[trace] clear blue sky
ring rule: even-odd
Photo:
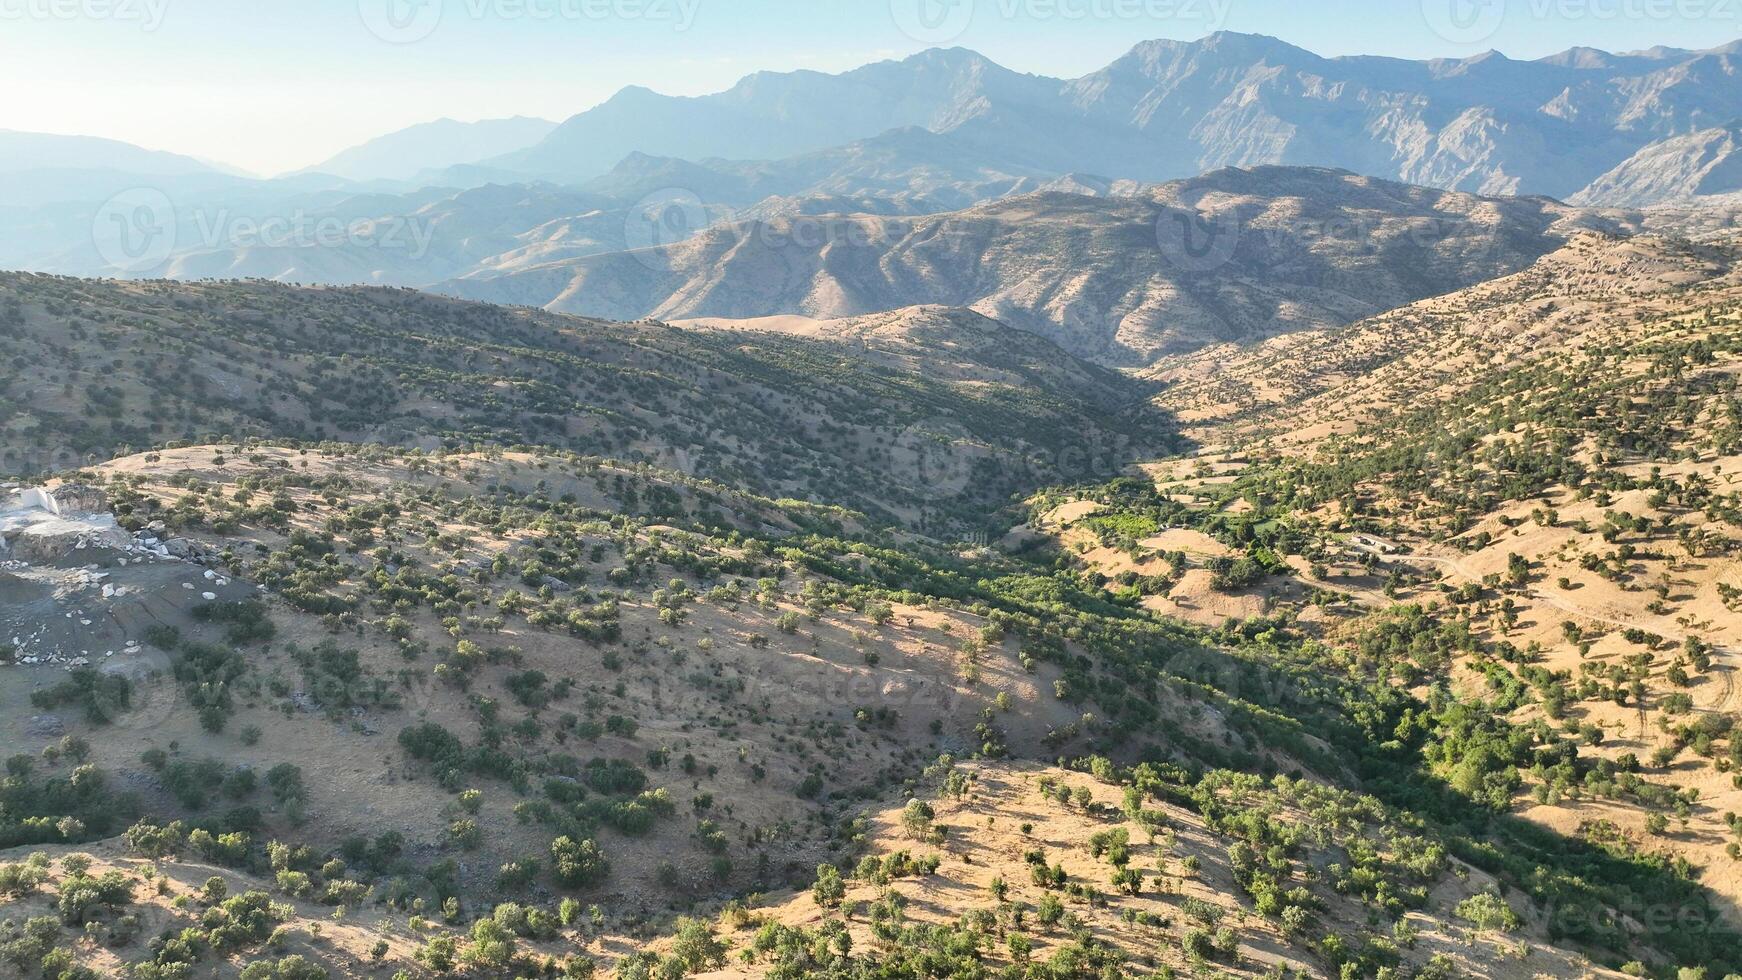
[[[973,48],[1017,70],[1068,77],[1093,71],[1144,38],[1197,38],[1217,28],[1273,35],[1325,55],[1368,53],[1417,58],[1467,55],[1494,48],[1519,59],[1538,57],[1575,45],[1627,51],[1659,44],[1707,48],[1742,37],[1742,0],[0,0],[0,128],[106,136],[273,173],[308,165],[372,136],[442,116],[467,119],[522,114],[564,119],[631,83],[674,94],[699,94],[724,88],[750,70],[836,70],[913,53],[935,39]]]

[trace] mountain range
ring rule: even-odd
[[[502,171],[565,181],[595,177],[632,152],[681,157],[785,158],[915,127],[946,137],[956,153],[997,164],[1058,173],[1079,171],[1152,181],[1180,178],[1227,166],[1290,164],[1333,167],[1430,186],[1484,193],[1574,195],[1651,143],[1732,122],[1742,116],[1737,44],[1701,51],[1662,49],[1622,56],[1580,48],[1537,61],[1516,61],[1494,52],[1463,59],[1325,58],[1273,38],[1223,32],[1195,41],[1146,41],[1103,69],[1073,80],[1016,73],[966,49],[938,49],[832,76],[811,72],[753,74],[723,93],[678,99],[635,86],[561,124],[538,144],[482,163]]]
[[[96,170],[119,171],[145,175],[173,175],[207,173],[219,170],[217,166],[178,154],[149,150],[120,141],[93,137],[60,135],[0,130],[0,174],[10,175],[34,171],[55,170]]]
[[[1228,169],[1118,197],[1046,191],[1006,198],[956,212],[918,217],[785,215],[719,225],[673,244],[493,270],[438,285],[436,290],[472,299],[621,319],[746,318],[785,314],[828,320],[924,303],[965,307],[1051,339],[1075,354],[1112,364],[1138,364],[1217,341],[1258,339],[1308,327],[1340,324],[1524,268],[1581,229],[1620,235],[1641,230],[1642,214],[1582,211],[1542,198],[1494,198],[1422,188],[1320,168]]]
[[[1530,62],[1491,52],[1468,58],[1418,61],[1368,56],[1327,58],[1264,35],[1219,32],[1195,41],[1148,40],[1099,71],[1072,80],[1017,73],[967,49],[935,49],[833,75],[811,71],[753,73],[726,91],[699,97],[672,97],[636,85],[558,124],[521,116],[467,123],[443,119],[370,140],[305,170],[360,181],[383,180],[454,186],[537,178],[572,184],[604,175],[632,153],[701,160],[788,160],[871,140],[857,153],[946,156],[1003,172],[1090,173],[1151,182],[1184,177],[1226,166],[1281,164],[1324,166],[1446,189],[1570,197],[1653,144],[1728,125],[1742,117],[1742,94],[1734,83],[1740,42],[1705,50],[1662,48],[1620,55],[1580,47]],[[29,168],[10,164],[8,147],[31,134],[7,134],[0,141],[0,171],[64,165],[160,174],[168,154],[134,161],[87,147],[69,157],[67,138],[34,137],[55,143]],[[915,128],[943,138],[927,146],[899,134]]]
[[[1324,58],[1272,38],[1220,32],[1197,41],[1145,41],[1104,69],[1074,80],[1015,73],[967,49],[936,49],[838,74],[757,72],[723,93],[677,99],[636,86],[559,124],[520,116],[470,123],[441,120],[374,139],[299,173],[265,181],[112,142],[0,133],[0,265],[58,274],[399,285],[562,311],[631,319],[798,315],[823,320],[927,304],[971,307],[1109,364],[1128,364],[1207,343],[1333,325],[1519,269],[1583,228],[1624,235],[1663,220],[1612,208],[1732,212],[1721,196],[1742,190],[1735,149],[1742,104],[1737,44],[1700,51],[1663,48],[1621,55],[1580,48],[1531,62],[1491,53],[1466,59]],[[1172,266],[1154,245],[1160,221],[1246,230],[1212,277]],[[165,247],[142,263],[117,260],[116,219],[146,219]]]

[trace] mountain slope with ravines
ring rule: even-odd
[[[745,318],[780,314],[832,319],[926,303],[967,307],[1050,339],[1078,355],[1114,365],[1142,365],[1165,353],[1343,323],[1525,267],[1582,228],[1629,234],[1645,226],[1641,213],[1578,210],[1541,198],[1487,198],[1412,187],[1324,169],[1230,169],[1113,198],[1041,192],[929,218],[870,216],[783,216],[710,228],[693,238],[653,249],[591,256],[452,280],[436,288],[468,298],[616,318]]]

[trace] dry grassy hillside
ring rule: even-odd
[[[253,728],[201,717],[199,682],[176,675],[190,642],[223,642],[232,631],[195,619],[201,603],[170,585],[103,600],[90,591],[56,600],[158,637],[99,665],[105,673],[134,677],[133,710],[116,718],[128,740],[93,740],[90,762],[155,784],[138,755],[149,748],[266,771],[282,761],[322,760],[296,815],[308,836],[332,847],[347,836],[390,827],[415,840],[440,841],[453,818],[454,779],[486,790],[476,820],[499,829],[459,874],[466,889],[488,889],[498,866],[547,844],[513,812],[522,794],[552,775],[546,755],[615,758],[652,768],[688,817],[694,795],[767,797],[765,804],[731,801],[727,828],[774,844],[763,860],[779,870],[811,864],[830,829],[804,817],[799,788],[815,772],[820,791],[879,793],[916,748],[971,747],[974,733],[959,724],[1000,691],[1031,704],[1051,678],[1014,668],[1004,644],[977,646],[979,689],[963,680],[958,648],[985,624],[947,611],[901,606],[829,618],[825,581],[798,573],[766,550],[621,517],[627,498],[668,493],[676,510],[707,506],[693,489],[608,466],[521,455],[419,459],[201,447],[126,458],[95,472],[114,483],[125,514],[169,522],[226,574],[282,594],[270,642],[243,643],[217,715],[244,715]],[[75,725],[77,699],[56,708],[56,726],[34,721],[30,697],[60,682],[63,671],[16,668],[4,713],[21,735]],[[432,769],[403,762],[392,738],[413,723],[441,725],[477,754]],[[650,838],[616,902],[654,893],[655,856],[682,857],[693,820]],[[1036,748],[1046,721],[1069,723],[1076,715],[1055,710],[1027,716],[1012,738]],[[11,655],[88,645],[86,630],[44,637]],[[711,888],[708,851],[680,863],[685,887]],[[559,516],[518,501],[526,494],[560,501]],[[531,748],[541,764],[514,763],[506,746]],[[184,634],[173,640],[151,632],[158,625]]]
[[[0,331],[13,353],[0,367],[0,474],[39,474],[157,445],[255,437],[455,449],[477,445],[542,446],[645,462],[756,493],[852,507],[882,522],[961,530],[1017,494],[1048,482],[1086,476],[1085,455],[1060,449],[1087,445],[1121,464],[1170,444],[1171,425],[1147,405],[1144,385],[1068,356],[1046,341],[966,313],[930,315],[922,326],[857,337],[851,344],[746,331],[685,331],[653,323],[619,324],[461,303],[399,290],[298,288],[263,282],[119,283],[0,274]]]
[[[1698,245],[1679,239],[1652,237],[1621,239],[1585,234],[1521,272],[1448,295],[1424,300],[1338,330],[1300,332],[1248,348],[1223,345],[1159,363],[1144,374],[1170,386],[1161,401],[1178,413],[1184,430],[1201,441],[1251,445],[1273,436],[1291,449],[1354,431],[1359,425],[1465,392],[1471,383],[1497,370],[1636,333],[1640,325],[1722,301],[1739,287],[1735,244]]]
[[[898,557],[797,536],[815,509],[729,494],[676,477],[573,456],[292,450],[261,445],[191,447],[124,458],[80,475],[104,489],[124,531],[122,550],[47,537],[0,574],[9,595],[24,602],[25,632],[0,649],[0,715],[16,755],[13,808],[53,807],[72,766],[104,774],[73,798],[72,824],[15,827],[6,844],[111,836],[142,816],[154,842],[133,848],[226,860],[254,873],[270,859],[279,892],[344,908],[462,903],[450,918],[487,912],[495,899],[551,898],[553,888],[581,889],[622,930],[677,908],[802,877],[842,847],[841,808],[857,798],[886,799],[939,753],[1042,756],[1111,741],[1120,706],[1096,704],[1092,677],[1057,649],[1020,642],[989,608],[934,594],[851,584],[899,575]],[[601,840],[605,861],[569,870],[555,840]],[[1235,725],[1211,715],[1178,730],[1184,739],[1228,739]],[[293,840],[302,851],[261,850],[270,839]],[[194,842],[192,827],[241,843]]]
[[[803,512],[747,496],[724,501],[685,479],[562,454],[314,451],[255,445],[190,447],[124,458],[79,475],[104,490],[133,551],[90,546],[8,567],[7,588],[30,591],[34,620],[59,626],[5,652],[0,708],[11,746],[7,874],[31,880],[0,913],[15,924],[0,957],[62,956],[102,972],[126,961],[133,976],[226,975],[261,959],[288,977],[308,964],[341,977],[385,968],[488,975],[511,960],[535,972],[600,965],[627,977],[723,966],[721,941],[741,972],[853,975],[881,943],[1000,968],[1022,959],[1067,970],[1213,963],[1242,976],[1288,964],[1311,975],[1337,963],[1509,976],[1544,925],[1534,898],[1507,913],[1475,894],[1496,885],[1414,817],[1343,789],[1351,763],[1335,746],[1355,738],[1322,681],[1084,594],[989,553],[973,560],[805,536]],[[765,923],[815,927],[802,897],[822,864],[852,870],[852,893],[878,901],[854,954],[805,966],[822,946]],[[882,813],[913,793],[930,803],[939,832],[904,821],[919,867],[896,866],[896,897],[879,897],[866,857],[901,850]],[[33,848],[64,856],[86,839],[101,862],[84,872],[63,862],[31,872]],[[1130,866],[1082,852],[1123,832]],[[1244,820],[1260,801],[1302,825]],[[1061,757],[1096,776],[1011,761]],[[1044,890],[1022,850],[1052,855]],[[71,919],[57,907],[82,888],[96,896]],[[1001,875],[1011,887],[1003,900],[969,898]],[[631,517],[639,502],[659,494],[666,518]],[[709,942],[680,914],[720,919]],[[722,902],[798,886],[800,898]],[[26,926],[52,901],[62,927]],[[224,898],[196,893],[214,873],[226,879]],[[686,531],[700,513],[716,514],[713,532]],[[1578,962],[1539,947],[1526,962]],[[137,859],[166,860],[162,886]],[[64,924],[97,923],[80,940]],[[114,867],[133,885],[100,881]]]
[[[1725,917],[1742,921],[1742,856],[1735,815],[1742,807],[1735,681],[1742,641],[1742,486],[1737,376],[1742,364],[1742,282],[1735,279],[1735,243],[1579,239],[1524,273],[1334,331],[1286,337],[1246,351],[1198,355],[1157,369],[1170,386],[1161,398],[1205,450],[1146,468],[1148,480],[1040,498],[1032,524],[1105,587],[1162,613],[1213,625],[1228,619],[1303,632],[1421,697],[1439,717],[1435,766],[1454,790],[1564,835],[1670,867],[1718,893]]]
[[[1043,444],[1082,451],[1134,420],[1112,400],[1144,389],[971,314],[929,307],[807,327],[826,336],[597,324],[380,292],[24,280],[7,327],[25,343],[9,385],[42,396],[13,410],[6,438],[17,453],[69,418],[94,447],[120,441],[131,419],[272,434],[296,411],[401,427],[426,447],[236,438],[167,446],[82,466],[0,500],[0,947],[0,969],[59,977],[582,976],[970,977],[1321,976],[1334,978],[1723,975],[1741,971],[1733,800],[1742,744],[1731,723],[1739,460],[1734,369],[1742,352],[1725,248],[1579,241],[1527,276],[1445,299],[1438,329],[1351,328],[1374,352],[1367,377],[1339,360],[1349,344],[1307,336],[1288,372],[1233,362],[1230,386],[1270,373],[1291,392],[1275,431],[1251,428],[1262,408],[1207,385],[1173,383],[1213,447],[1115,480],[1038,493],[1029,522],[989,545],[945,545],[893,504],[849,511],[819,487],[853,479],[862,498],[897,493],[888,426],[935,408],[946,430],[911,472],[948,487],[968,445],[995,457]],[[703,446],[722,431],[733,453],[804,459],[824,478],[766,470],[740,484],[722,460],[680,471],[651,464],[659,445]],[[155,379],[224,365],[257,388],[196,399]],[[1483,357],[1484,371],[1409,367],[1414,348]],[[99,346],[114,350],[113,389],[83,388]],[[560,422],[514,449],[495,439],[536,417]],[[594,408],[603,421],[583,439],[568,427]]]
[[[1390,941],[1421,977],[1620,977],[1543,942],[1541,924],[1510,910],[1493,878],[1424,846],[1371,801],[1298,783],[1231,779],[1206,792],[1207,814],[1191,799],[1156,803],[1131,816],[1117,790],[1080,773],[1029,765],[933,766],[922,799],[870,814],[856,823],[859,859],[843,869],[828,864],[812,887],[728,903],[717,915],[678,918],[673,936],[652,941],[577,907],[554,915],[533,906],[506,903],[468,927],[433,910],[339,907],[288,897],[274,881],[194,859],[146,859],[120,844],[32,849],[13,869],[20,880],[5,910],[25,923],[0,946],[0,956],[47,949],[107,975],[128,968],[124,936],[197,932],[202,921],[231,924],[224,940],[262,976],[302,977],[311,966],[337,978],[441,972],[449,956],[455,969],[487,976],[504,969],[583,977],[612,960],[639,969],[718,977],[843,975],[875,965],[917,964],[946,951],[973,948],[986,969],[1010,970],[1036,963],[1063,975],[1089,975],[1120,961],[1153,975],[1214,968],[1223,977],[1318,976],[1305,917],[1280,928],[1232,897],[1263,861],[1246,838],[1254,831],[1245,811],[1260,812],[1287,837],[1305,836],[1285,860],[1300,873],[1338,861],[1354,841],[1371,847],[1361,871],[1425,889],[1450,916],[1408,911],[1393,929]],[[1369,898],[1346,893],[1327,876],[1297,887],[1319,905],[1318,918],[1355,930],[1369,917]],[[106,884],[121,895],[93,913],[83,940],[68,925],[63,896],[86,882]]]
[[[1237,975],[1412,969],[1422,976],[1509,976],[1584,969],[1549,916],[1557,901],[1619,901],[1568,878],[1555,892],[1494,898],[1523,880],[1443,827],[1348,789],[1361,736],[1347,713],[1367,696],[1320,667],[1274,659],[1268,643],[1170,626],[989,553],[973,559],[807,537],[804,512],[748,496],[724,500],[683,478],[560,454],[299,450],[258,445],[193,447],[124,458],[79,475],[104,490],[121,525],[169,554],[87,547],[8,568],[9,588],[36,590],[31,616],[57,625],[0,666],[0,717],[9,726],[12,874],[29,880],[31,849],[99,839],[97,873],[120,863],[135,886],[93,884],[87,938],[23,924],[85,885],[64,863],[17,897],[15,963],[61,948],[93,970],[128,962],[133,976],[175,976],[178,962],[226,976],[248,961],[361,976],[378,940],[387,965],[419,974],[455,967],[484,977],[511,960],[535,971],[609,966],[625,977],[721,968],[779,975],[856,975],[872,957],[963,958],[983,969],[1221,969]],[[850,870],[851,944],[831,938],[805,888],[834,889],[824,865]],[[264,912],[184,893],[221,865],[228,899],[247,894]],[[864,859],[901,850],[887,808],[901,809],[914,860],[879,872]],[[140,857],[167,859],[168,886],[143,879]],[[663,518],[629,516],[651,496],[664,497]],[[210,931],[243,915],[258,923],[242,933]],[[1012,761],[1068,758],[1077,772]],[[110,648],[84,667],[70,650]]]

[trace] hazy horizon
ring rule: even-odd
[[[1368,0],[1340,0],[1306,10],[1275,0],[885,0],[872,3],[748,0],[726,6],[714,0],[318,0],[289,11],[233,9],[214,0],[0,0],[0,84],[35,94],[0,108],[0,129],[100,137],[180,154],[265,177],[297,171],[370,139],[443,117],[465,121],[521,115],[562,121],[635,84],[680,97],[721,91],[751,72],[809,69],[833,73],[939,46],[968,47],[1013,70],[1058,77],[1078,77],[1104,66],[1141,41],[1162,38],[1193,40],[1221,30],[1265,34],[1325,56],[1465,57],[1491,49],[1524,61],[1582,45],[1617,52],[1657,47],[1710,48],[1742,35],[1730,5],[1685,0],[1665,17],[1657,5],[1621,0],[1433,0],[1399,6]]]

